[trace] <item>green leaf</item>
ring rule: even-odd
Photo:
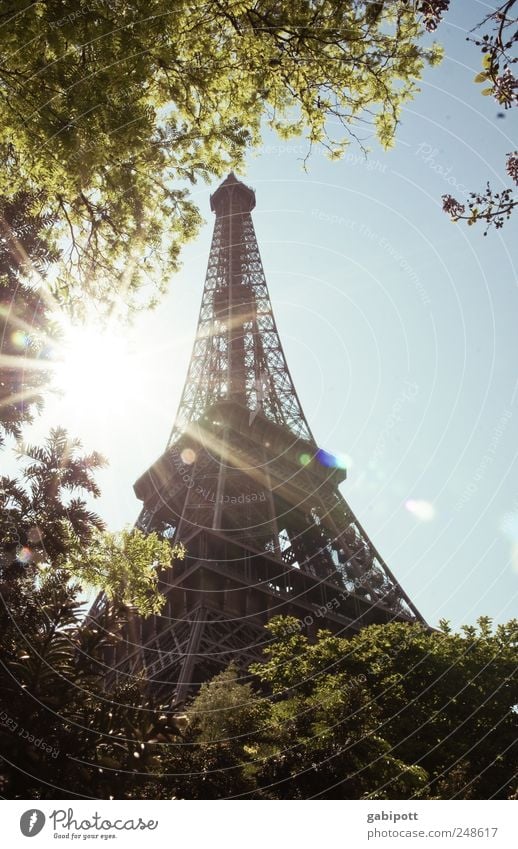
[[[92,3],[49,0],[31,5],[1,21],[1,53],[10,61],[0,63],[0,89],[10,95],[0,99],[0,193],[10,197],[31,185],[41,189],[48,209],[58,218],[52,228],[53,244],[69,244],[52,283],[54,292],[80,313],[92,297],[106,314],[121,295],[134,310],[142,305],[144,285],[147,305],[163,290],[164,282],[178,267],[178,252],[200,227],[201,219],[195,204],[180,186],[242,168],[250,148],[259,144],[261,127],[268,119],[284,139],[301,136],[307,144],[341,152],[361,120],[374,115],[378,138],[385,147],[391,146],[403,105],[415,96],[425,64],[435,64],[442,56],[439,47],[423,45],[421,24],[413,3],[292,0],[255,4],[247,0],[202,4],[172,3],[168,0],[122,0]],[[31,50],[20,51],[19,44],[31,44]],[[144,275],[141,257],[147,257]]]

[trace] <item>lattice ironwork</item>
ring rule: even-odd
[[[181,399],[176,421],[169,441],[172,445],[191,423],[199,420],[209,406],[223,400],[239,400],[253,412],[261,409],[270,420],[287,427],[298,437],[313,439],[303,413],[287,364],[275,321],[251,215],[256,200],[252,191],[230,174],[210,200],[216,218],[197,330],[187,378]]]

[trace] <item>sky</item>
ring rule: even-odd
[[[249,155],[242,179],[256,191],[254,221],[276,319],[292,376],[313,434],[322,448],[351,458],[342,493],[397,578],[431,625],[446,617],[457,627],[487,614],[500,622],[518,615],[518,492],[517,433],[518,293],[516,277],[516,220],[484,237],[482,228],[452,223],[441,209],[441,194],[464,196],[467,190],[482,189],[489,178],[495,188],[506,186],[505,155],[516,148],[516,115],[497,118],[499,107],[472,82],[482,65],[479,49],[465,41],[466,33],[492,6],[475,0],[456,0],[436,36],[447,51],[441,67],[426,70],[420,93],[405,109],[395,149],[385,153],[375,142],[367,161],[353,145],[342,161],[332,163],[317,151],[303,169],[304,140],[282,141],[266,130],[262,147]],[[164,451],[184,382],[195,333],[214,219],[208,205],[217,183],[197,186],[192,193],[206,220],[198,238],[183,251],[183,269],[172,279],[168,293],[154,311],[141,314],[128,334],[130,351],[116,373],[96,362],[97,401],[93,390],[48,403],[45,413],[27,432],[27,440],[39,441],[52,425],[62,424],[90,450],[97,449],[108,457],[111,465],[98,476],[103,492],[95,507],[112,530],[133,524],[141,507],[132,490],[133,482]]]

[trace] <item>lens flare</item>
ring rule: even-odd
[[[12,344],[21,349],[27,348],[30,344],[30,338],[27,334],[20,330],[15,330],[11,335]]]
[[[435,507],[430,501],[410,499],[405,502],[405,509],[419,520],[425,522],[433,520],[436,514]]]
[[[23,564],[27,564],[31,561],[32,553],[31,549],[22,545],[16,552],[16,558],[19,562]]]
[[[185,448],[181,453],[181,458],[183,462],[187,465],[191,465],[195,462],[196,458],[196,454],[193,450],[189,448]]]
[[[304,466],[308,465],[313,459],[325,468],[333,468],[345,470],[352,466],[352,461],[350,456],[345,454],[336,454],[326,451],[323,449],[318,449],[313,457],[311,454],[307,453],[300,454],[298,459],[300,464]]]
[[[500,524],[500,530],[514,543],[518,543],[518,513],[510,512],[503,517]]]
[[[500,529],[505,536],[510,540],[510,552],[511,566],[514,572],[518,573],[518,512],[510,512],[503,517],[500,523]]]
[[[331,468],[346,469],[351,467],[351,458],[345,454],[334,454],[321,449],[319,449],[316,454],[317,461],[323,466],[327,468]]]

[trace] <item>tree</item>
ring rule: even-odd
[[[234,667],[205,684],[187,712],[190,725],[182,737],[190,749],[181,766],[177,746],[174,786],[165,779],[168,794],[189,798],[226,798],[404,798],[511,798],[516,791],[518,622],[514,620],[493,630],[489,619],[482,617],[476,627],[465,627],[455,634],[445,622],[440,633],[419,624],[396,623],[366,627],[347,640],[321,630],[312,643],[297,629],[297,619],[278,618],[267,625],[272,637],[265,650],[265,660],[250,668],[261,688],[242,681]],[[195,776],[183,777],[189,764],[195,766]]]
[[[424,63],[439,61],[439,49],[421,46],[421,4],[396,0],[381,3],[327,0],[279,3],[275,0],[236,0],[189,5],[158,0],[118,0],[115,4],[48,0],[2,15],[1,42],[0,150],[3,162],[0,193],[34,189],[43,192],[48,209],[60,216],[70,274],[59,279],[55,292],[79,307],[87,291],[112,302],[118,296],[134,303],[137,290],[152,277],[155,285],[164,276],[157,272],[166,258],[174,270],[182,242],[196,232],[200,217],[184,186],[242,166],[246,149],[258,141],[262,120],[285,137],[304,133],[309,147],[322,143],[332,157],[340,156],[352,138],[362,143],[371,122],[384,146],[391,144],[403,104],[415,94]],[[330,136],[331,123],[339,129],[337,136]]]
[[[1,782],[3,795],[20,798],[56,798],[55,794],[74,797],[134,795],[145,784],[153,796],[157,791],[151,773],[160,766],[160,752],[154,750],[178,735],[170,709],[165,715],[161,706],[145,695],[145,681],[137,675],[124,686],[107,688],[106,648],[115,647],[133,611],[144,617],[161,609],[164,599],[160,592],[159,579],[175,558],[183,557],[183,549],[154,534],[146,536],[136,529],[116,534],[102,532],[103,522],[89,510],[83,496],[100,494],[93,474],[104,462],[98,454],[79,455],[80,443],[69,439],[65,431],[56,428],[43,447],[27,447],[22,455],[31,462],[24,468],[21,480],[1,479],[0,624],[2,647],[0,658],[0,750],[2,754]],[[85,590],[94,588],[103,593],[103,604],[96,604],[95,615],[86,617]]]
[[[190,775],[177,782],[176,792],[185,798],[212,799],[254,794],[257,788],[257,778],[261,763],[258,753],[268,739],[268,725],[271,708],[269,701],[254,690],[250,681],[243,682],[237,666],[231,662],[228,668],[200,687],[198,694],[186,711],[188,730],[183,739],[189,744],[187,764],[184,755],[183,771],[188,767]],[[180,772],[179,751],[175,751],[175,771]]]
[[[186,553],[182,545],[173,546],[155,533],[147,535],[136,529],[113,533],[107,532],[101,518],[89,508],[84,496],[99,497],[100,491],[93,474],[105,465],[105,459],[96,452],[79,456],[80,440],[71,440],[63,428],[53,429],[44,446],[26,446],[21,448],[19,455],[24,466],[21,480],[0,477],[0,533],[3,543],[0,562],[5,574],[19,574],[32,564],[47,564],[64,571],[82,584],[102,590],[110,601],[135,608],[143,615],[160,612],[164,599],[159,590],[159,574],[170,567],[172,559],[182,559]]]
[[[348,791],[347,776],[352,777],[353,794],[378,798],[411,797],[436,798],[507,798],[514,791],[518,721],[518,622],[514,620],[493,630],[489,618],[480,618],[478,628],[464,627],[459,635],[452,633],[445,622],[441,634],[423,626],[400,623],[369,626],[347,641],[321,631],[315,644],[310,645],[304,635],[289,635],[290,620],[273,622],[269,627],[279,640],[269,645],[267,662],[254,668],[255,673],[279,698],[280,736],[288,743],[290,729],[294,743],[279,753],[288,794],[295,793],[300,781],[303,797]],[[307,768],[313,762],[314,777]]]
[[[0,784],[4,797],[15,798],[137,798],[146,794],[146,786],[152,798],[160,792],[153,782],[153,771],[160,765],[158,740],[169,742],[179,736],[171,710],[164,715],[160,705],[146,697],[142,682],[137,678],[120,687],[107,689],[103,650],[116,643],[125,619],[124,607],[119,604],[106,605],[95,621],[84,621],[80,587],[66,571],[47,568],[35,574],[29,571],[18,577],[0,581],[2,604],[0,608],[0,627],[2,631],[2,653],[0,663],[0,749],[1,753]]]
[[[518,700],[518,622],[513,620],[492,630],[490,618],[480,617],[478,627],[464,626],[457,635],[443,622],[441,634],[421,627],[395,623],[387,627],[374,626],[359,634],[350,642],[351,664],[366,671],[371,691],[381,711],[385,736],[394,748],[394,753],[407,762],[417,764],[425,769],[429,776],[427,791],[432,798],[507,798],[515,779],[518,718],[516,707]]]
[[[105,460],[97,451],[83,456],[78,454],[81,447],[79,440],[71,440],[64,429],[57,428],[52,430],[43,447],[37,446],[20,446],[19,457],[24,466],[22,479],[0,478],[0,536],[3,542],[4,558],[10,559],[17,558],[19,562],[44,561],[53,562],[57,557],[65,555],[69,549],[71,534],[83,546],[91,540],[93,531],[104,529],[104,524],[100,517],[89,509],[85,500],[77,492],[96,497],[100,495],[100,491],[92,473],[106,464]]]
[[[349,663],[350,641],[335,637],[327,632],[319,632],[316,643],[311,644],[304,635],[289,633],[290,620],[277,619],[267,626],[277,640],[266,647],[267,661],[251,668],[273,695],[271,718],[275,747],[266,761],[259,782],[266,794],[272,793],[275,798],[323,798],[330,799],[367,798],[408,798],[419,795],[426,784],[427,774],[422,767],[398,756],[390,744],[385,731],[382,712],[364,674]]]
[[[23,190],[10,201],[0,197],[0,449],[4,443],[6,434],[20,440],[22,425],[32,421],[34,412],[40,409],[43,403],[42,392],[49,379],[49,360],[51,344],[57,338],[57,331],[51,320],[49,302],[45,295],[43,279],[50,265],[58,260],[58,254],[49,241],[49,231],[56,222],[55,217],[44,211],[41,194],[31,195]]]
[[[6,700],[0,707],[0,742],[3,754],[4,795],[27,798],[83,797],[120,798],[390,799],[513,798],[516,793],[518,623],[514,620],[493,630],[487,617],[455,635],[444,622],[439,633],[417,624],[370,625],[348,640],[321,630],[314,643],[289,628],[296,620],[278,618],[267,626],[274,638],[268,645],[264,662],[253,666],[253,681],[232,665],[206,683],[181,715],[153,699],[138,676],[123,686],[106,688],[103,648],[116,642],[124,620],[124,607],[111,603],[97,619],[80,620],[77,586],[62,571],[44,570],[32,585],[29,573],[2,583],[0,623],[4,637],[0,682]]]
[[[518,106],[518,81],[511,68],[518,60],[515,54],[518,41],[518,35],[516,9],[518,5],[517,0],[507,0],[495,10],[489,13],[475,28],[475,32],[486,29],[490,30],[474,38],[468,37],[482,51],[482,70],[475,77],[475,83],[485,84],[481,95],[493,97],[500,106],[507,110]],[[488,182],[484,190],[469,192],[469,199],[464,202],[448,194],[443,196],[443,210],[450,215],[453,221],[466,220],[469,226],[481,221],[485,223],[485,236],[492,225],[499,230],[510,217],[518,203],[513,194],[513,188],[505,188],[496,192]],[[506,173],[516,186],[518,184],[518,151],[512,151],[506,155]],[[442,6],[447,9],[450,2],[443,2]]]

